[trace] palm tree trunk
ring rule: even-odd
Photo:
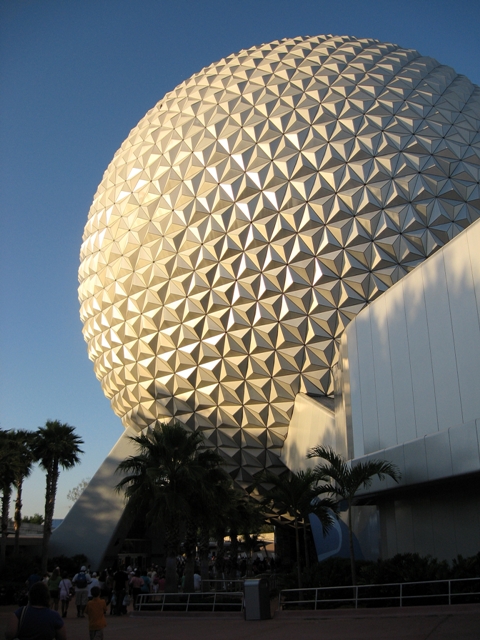
[[[178,578],[176,560],[179,543],[179,530],[178,523],[173,522],[165,526],[165,543],[167,555],[165,577],[165,593],[178,593]]]
[[[209,528],[204,527],[200,530],[199,543],[200,571],[202,582],[201,580],[202,591],[204,592],[209,591],[210,587],[209,578],[209,567],[208,565],[209,561],[208,557],[209,549]]]
[[[224,544],[225,532],[225,527],[221,527],[217,529],[216,534],[216,538],[217,548],[215,565],[216,575],[217,579],[225,579],[225,548]]]
[[[243,534],[244,540],[244,549],[247,555],[246,566],[246,577],[251,578],[253,575],[253,570],[252,566],[253,562],[253,555],[257,542],[256,536],[251,536],[247,533]]]
[[[348,511],[348,520],[349,540],[349,544],[351,567],[352,585],[356,585],[356,571],[355,560],[353,539],[352,524],[352,505],[349,500]]]
[[[297,564],[297,568],[298,588],[301,589],[302,587],[301,573],[300,554],[300,546],[298,526],[298,521],[295,516],[294,522],[295,532],[296,550]]]
[[[23,478],[19,478],[17,482],[17,494],[15,504],[14,524],[15,534],[14,552],[14,556],[18,556],[19,552],[19,539],[21,524],[22,498],[23,482]]]
[[[194,523],[189,520],[187,524],[185,536],[184,547],[186,558],[184,570],[184,583],[183,590],[187,593],[192,593],[194,590],[194,572],[195,564],[196,538],[197,529]]]
[[[238,533],[232,529],[230,532],[230,565],[231,563],[230,570],[230,578],[236,581],[237,577],[237,573],[238,543]]]
[[[41,566],[42,576],[47,571],[48,553],[48,548],[52,530],[52,525],[59,474],[58,461],[54,460],[47,474],[46,486],[45,507],[44,528],[42,546],[42,561]]]
[[[9,508],[11,493],[11,489],[10,485],[3,487],[2,505],[1,522],[1,538],[0,561],[0,569],[4,570],[6,559],[6,548],[7,536],[8,524]]]
[[[165,583],[165,593],[178,593],[178,576],[176,566],[176,556],[172,556],[168,555],[166,560]]]
[[[253,569],[253,553],[251,547],[248,552],[247,561],[247,568],[246,575],[248,578],[252,578],[254,574]]]

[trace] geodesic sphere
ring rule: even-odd
[[[319,36],[278,41],[234,54],[192,76],[163,98],[130,133],[106,171],[91,206],[82,244],[79,292],[85,339],[98,379],[124,425],[138,429],[174,418],[204,432],[208,442],[228,457],[240,480],[246,482],[261,468],[275,466],[289,424],[296,393],[332,394],[331,368],[336,359],[338,341],[347,323],[368,303],[480,216],[480,89],[452,69],[416,52],[365,38]]]

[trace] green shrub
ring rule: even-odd
[[[408,553],[404,554],[398,554],[389,559],[383,560],[381,559],[367,567],[363,567],[360,572],[363,583],[370,584],[401,583],[409,582],[441,580],[450,578],[450,569],[447,561],[440,561],[430,556],[423,557],[416,553]]]
[[[449,564],[446,560],[441,561],[430,556],[421,556],[415,552],[396,555],[388,559],[375,561],[356,561],[357,577],[358,584],[380,584],[414,582],[433,581],[460,578],[469,578],[480,577],[480,554],[467,558],[459,556]],[[346,558],[329,558],[319,563],[315,563],[308,571],[304,570],[302,574],[302,583],[304,588],[346,586],[351,585],[350,559]],[[296,578],[294,573],[282,575],[278,583],[280,589],[296,589]]]
[[[303,573],[304,578],[303,585],[306,587],[320,587],[343,586],[351,585],[351,574],[350,559],[344,558],[329,558],[319,563],[315,563],[309,570]],[[356,563],[357,575],[359,576],[365,567],[370,566],[374,562],[357,560]]]
[[[452,579],[471,578],[480,576],[480,552],[473,557],[464,558],[460,554],[452,561],[451,576]]]
[[[16,557],[12,553],[6,557],[6,565],[0,579],[0,605],[18,604],[27,595],[26,582],[27,578],[31,575],[35,567],[40,567],[42,559],[38,556],[34,557],[22,554]],[[81,554],[71,557],[61,556],[49,559],[48,566],[49,573],[58,565],[63,573],[65,570],[71,577],[78,571],[81,566],[87,563],[86,555]]]
[[[50,573],[54,568],[58,566],[63,574],[65,570],[71,578],[79,571],[80,567],[87,564],[87,557],[83,554],[78,554],[69,558],[63,555],[52,558],[48,560],[48,569]],[[92,567],[92,570],[97,570],[99,567]]]

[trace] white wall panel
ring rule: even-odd
[[[405,476],[405,482],[408,484],[413,484],[421,482],[425,482],[428,478],[427,463],[425,445],[424,439],[420,439],[416,441],[410,442],[404,444]]]
[[[72,556],[79,553],[84,553],[93,567],[100,567],[104,556],[107,552],[112,540],[116,540],[118,527],[125,509],[125,503],[124,494],[116,491],[115,487],[122,478],[122,474],[115,473],[119,463],[130,456],[137,455],[138,451],[131,438],[139,435],[132,429],[128,428],[123,431],[120,437],[91,480],[58,528],[53,531],[49,547],[50,556],[59,555]]]
[[[413,533],[414,545],[415,551],[421,555],[425,555],[432,554],[433,529],[431,507],[429,498],[423,496],[411,503],[412,513]]]
[[[455,494],[452,500],[454,509],[454,518],[455,536],[457,544],[456,552],[467,557],[478,554],[479,544],[480,518],[480,496],[477,496],[476,503],[472,508],[472,499],[461,494]]]
[[[378,476],[374,476],[370,485],[368,488],[362,488],[358,491],[358,495],[366,495],[391,489],[407,484],[405,472],[405,468],[404,445],[396,445],[387,449],[383,449],[367,455],[362,458],[356,458],[351,462],[354,465],[360,462],[365,463],[371,460],[376,460],[385,461],[391,463],[397,467],[401,477],[398,482],[387,476],[380,480]],[[415,446],[420,447],[422,454],[424,451],[424,445],[423,441],[417,441]],[[428,480],[426,474],[422,481]]]
[[[339,357],[337,365],[333,367],[334,389],[335,432],[336,450],[347,459],[353,458],[353,441],[351,407],[350,378],[348,354],[348,342],[346,334],[345,339],[341,341],[339,353]]]
[[[404,447],[403,445],[399,445],[385,452],[383,457],[385,461],[390,462],[396,466],[400,472],[401,476],[398,482],[387,476],[381,483],[381,488],[385,490],[392,489],[406,484],[405,475],[405,462]]]
[[[477,419],[475,422],[476,426],[477,438],[477,440],[479,444],[479,455],[480,453],[480,419]]]
[[[400,443],[414,439],[416,435],[415,416],[413,408],[413,392],[411,379],[406,320],[403,283],[400,282],[389,291],[390,295],[385,297],[388,322],[388,332],[390,340],[390,349],[392,368],[392,374],[397,433],[396,442]]]
[[[362,413],[363,429],[364,449],[366,453],[378,450],[379,446],[377,403],[375,380],[373,364],[372,336],[369,310],[365,312],[356,324],[357,334],[357,348],[361,375],[360,382],[360,387],[362,402]]]
[[[452,476],[453,471],[451,458],[450,443],[448,431],[444,431],[424,437],[426,454],[428,479],[429,481]]]
[[[475,420],[469,423],[460,425],[449,429],[450,448],[452,456],[453,475],[457,475],[478,471],[480,467],[479,448]]]
[[[349,343],[345,366],[350,367],[350,374],[354,459],[370,455],[377,457],[397,455],[404,470],[403,484],[410,485],[455,475],[478,472],[480,463],[480,222],[479,220],[360,313],[345,330]],[[386,484],[373,483],[372,492],[387,489]],[[394,438],[393,423],[397,427]]]
[[[404,282],[404,294],[406,318],[414,403],[414,408],[416,427],[416,437],[420,437],[438,430],[438,424],[436,408],[430,345],[425,302],[423,278],[421,268],[413,272]]]
[[[468,229],[467,237],[469,249],[469,254],[473,276],[475,299],[477,307],[477,313],[480,317],[480,224],[473,224]]]
[[[480,332],[471,265],[469,258],[469,247],[466,234],[462,234],[453,241],[455,250],[445,251],[444,256],[451,316],[457,365],[462,413],[462,422],[467,422],[480,416],[480,395],[476,386],[471,384],[471,380],[480,380]]]
[[[391,370],[391,363],[387,315],[385,298],[381,297],[377,304],[370,306],[373,360],[375,379],[376,399],[378,420],[379,444],[380,449],[397,445],[396,432],[396,420],[393,384]]]
[[[398,553],[396,536],[397,528],[395,518],[395,503],[391,502],[383,505],[379,511],[380,527],[380,554],[382,558],[390,558]]]
[[[406,500],[399,500],[394,503],[395,507],[393,516],[396,528],[396,532],[395,541],[397,549],[396,553],[407,553],[415,546],[414,537],[414,527],[412,509],[410,502]]]
[[[410,496],[408,499],[382,502],[379,506],[381,533],[381,553],[384,558],[391,557],[396,553],[418,553],[422,555],[429,555],[450,561],[459,554],[468,557],[478,553],[478,532],[480,528],[480,496],[475,496],[473,490],[465,494],[444,489],[436,494],[432,492],[428,495]]]
[[[314,458],[310,459],[306,457],[310,449],[319,445],[330,447],[336,450],[335,423],[335,416],[333,411],[327,408],[316,400],[302,393],[298,393],[295,399],[294,409],[287,437],[281,451],[281,459],[288,468],[295,472],[315,467],[319,460]]]
[[[431,512],[433,532],[433,556],[437,558],[446,558],[450,559],[456,555],[457,545],[455,534],[455,524],[454,520],[455,516],[454,505],[450,495],[448,499],[439,499],[432,498],[431,503]]]
[[[459,388],[451,319],[446,284],[444,257],[445,252],[441,251],[421,265],[424,279],[426,307],[432,357],[432,362],[439,431],[462,422],[462,417]]]
[[[380,450],[371,454],[352,460],[353,465],[375,459],[391,462],[397,466],[402,476],[398,484],[389,478],[382,481],[374,478],[370,488],[359,490],[359,495],[365,496],[372,493],[376,493],[402,486],[413,485],[453,476],[480,472],[479,442],[480,438],[476,422],[472,422],[428,435],[407,443]]]
[[[348,335],[348,352],[350,380],[350,388],[351,392],[350,399],[351,418],[352,424],[353,457],[358,457],[363,456],[365,452],[364,448],[363,429],[362,402],[360,386],[360,373],[358,351],[357,346],[358,342],[357,337],[357,327],[355,323]]]

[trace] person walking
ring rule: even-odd
[[[131,578],[129,583],[131,588],[132,598],[134,611],[136,609],[138,595],[141,593],[141,589],[144,585],[144,581],[140,574],[140,570],[136,569],[134,574]]]
[[[49,578],[47,585],[49,590],[52,603],[52,609],[58,612],[59,598],[59,586],[61,579],[60,568],[56,567]]]
[[[85,610],[89,623],[89,630],[90,640],[103,640],[104,636],[103,631],[107,624],[105,615],[107,610],[107,605],[104,599],[100,599],[100,587],[94,586],[91,590],[92,599],[88,601]]]
[[[152,585],[152,581],[147,571],[144,571],[141,576],[142,580],[143,580],[143,584],[141,587],[141,594],[147,594],[151,593]]]
[[[68,577],[67,572],[63,572],[62,579],[59,584],[59,596],[61,604],[62,618],[66,618],[70,600],[74,593],[74,589],[72,583]]]
[[[88,591],[88,599],[89,601],[92,597],[91,592],[93,588],[93,587],[97,587],[101,590],[101,585],[96,572],[91,573],[91,580],[87,587]]]
[[[128,574],[124,571],[122,569],[118,569],[114,575],[114,592],[113,592],[115,604],[114,607],[114,615],[121,615],[122,613],[123,602],[125,595],[128,595]]]
[[[64,622],[58,613],[50,609],[50,593],[47,587],[41,580],[32,586],[29,592],[27,605],[18,609],[10,615],[5,632],[5,640],[27,640],[33,638],[42,638],[42,640],[67,640],[66,630]]]
[[[37,582],[41,581],[42,579],[41,575],[39,573],[38,567],[35,565],[33,569],[32,574],[30,574],[25,583],[25,584],[28,589],[28,590]]]
[[[91,581],[91,577],[87,572],[86,566],[82,566],[79,572],[73,577],[73,583],[75,587],[75,596],[77,611],[77,617],[84,617],[84,613],[85,607],[88,601],[88,585]]]
[[[200,591],[201,589],[201,585],[202,579],[198,569],[195,569],[194,578],[194,588],[195,592]]]

